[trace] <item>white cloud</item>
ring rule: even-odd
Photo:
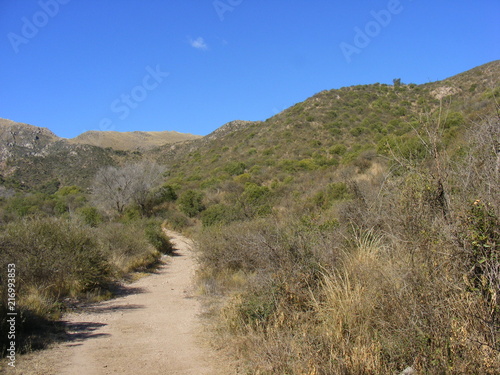
[[[189,41],[191,46],[197,49],[203,50],[207,50],[208,48],[208,46],[202,37],[199,37],[195,39],[190,39],[190,41]]]

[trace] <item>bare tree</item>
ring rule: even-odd
[[[128,164],[122,167],[114,167],[110,166],[100,169],[97,173],[92,188],[93,201],[99,206],[108,211],[115,211],[120,214],[123,212],[126,206],[132,203],[136,203],[142,210],[147,200],[148,194],[150,190],[158,186],[162,181],[165,168],[154,163],[140,162],[142,163]]]

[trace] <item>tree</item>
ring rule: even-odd
[[[97,173],[92,186],[92,194],[94,203],[108,211],[115,211],[119,214],[123,213],[125,207],[132,203],[138,204],[142,212],[147,202],[149,191],[159,185],[163,178],[165,168],[154,163],[143,163],[130,164],[120,167],[116,167],[110,166],[100,169]]]

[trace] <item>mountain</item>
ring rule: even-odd
[[[451,139],[464,130],[466,124],[480,120],[495,112],[495,99],[499,94],[500,61],[494,61],[441,81],[418,85],[394,80],[394,85],[376,83],[323,91],[264,121],[231,121],[204,137],[174,132],[131,132],[127,133],[91,131],[69,140],[58,137],[47,129],[0,119],[0,176],[12,185],[36,188],[55,181],[62,184],[80,184],[86,187],[97,169],[104,165],[119,164],[127,160],[150,159],[169,165],[171,176],[182,182],[190,181],[189,185],[197,187],[202,180],[204,187],[215,186],[230,178],[234,171],[250,173],[255,180],[266,183],[294,172],[313,171],[344,164],[351,164],[362,170],[373,156],[382,152],[386,144],[397,142],[401,150],[416,142],[415,130],[420,127],[423,114],[431,112],[442,106],[445,138]],[[240,168],[231,169],[237,163]]]
[[[68,141],[73,144],[85,144],[102,147],[110,147],[116,150],[146,150],[163,145],[201,138],[201,136],[181,133],[174,131],[145,132],[141,131],[127,132],[105,131],[88,131]]]
[[[39,240],[46,230],[34,232],[23,216],[59,216],[40,219],[49,226],[66,221],[66,216],[80,217],[76,241],[59,241],[59,232],[49,241],[67,243],[72,254],[74,243],[83,243],[80,228],[105,246],[105,254],[136,254],[129,245],[144,224],[162,223],[176,230],[187,229],[196,239],[200,268],[198,284],[217,327],[217,342],[239,358],[243,371],[270,373],[402,373],[446,373],[499,373],[498,298],[500,294],[498,271],[499,210],[500,130],[500,61],[495,61],[440,81],[418,85],[395,78],[392,85],[376,83],[323,91],[264,121],[231,121],[205,137],[151,147],[147,133],[129,134],[140,149],[123,150],[128,135],[110,133],[81,136],[92,144],[81,144],[59,138],[47,129],[0,120],[0,220],[8,223],[6,244],[17,251],[18,236],[29,254],[33,254],[33,238],[45,248],[48,242]],[[97,170],[108,165],[125,165],[123,183],[94,190],[109,193],[106,206],[116,207],[114,215],[107,216],[97,202],[86,201],[87,195],[76,187],[58,189],[67,184],[88,188]],[[125,163],[152,160],[168,168],[136,168]],[[90,264],[92,273],[100,276],[93,260],[81,266],[69,265],[79,273]],[[8,199],[21,189],[48,194],[26,194]],[[135,201],[130,201],[130,187],[137,189]],[[146,234],[160,244],[155,231]],[[53,252],[56,268],[61,253]],[[113,140],[107,148],[99,139]],[[148,185],[153,179],[161,186]]]
[[[142,155],[140,150],[146,150],[162,144],[171,143],[199,138],[199,136],[168,131],[162,132],[133,132],[129,133],[107,132],[87,132],[73,139],[60,138],[48,129],[5,119],[0,119],[0,183],[12,188],[34,190],[54,190],[60,185],[73,185],[88,186],[97,170],[103,166],[119,164],[125,160],[136,160]]]

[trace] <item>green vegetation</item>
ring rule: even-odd
[[[202,193],[192,190],[188,190],[182,194],[179,198],[178,202],[180,210],[185,214],[190,217],[194,217],[195,216],[205,209],[205,208],[202,202],[203,198]]]
[[[17,327],[18,348],[22,352],[44,347],[62,328],[54,323],[69,304],[76,300],[97,301],[111,297],[114,284],[128,278],[131,272],[146,271],[157,264],[162,254],[172,254],[173,246],[162,231],[162,217],[143,219],[135,201],[131,201],[120,217],[110,216],[91,204],[86,193],[75,185],[61,187],[52,194],[42,193],[24,194],[20,193],[0,202],[0,267],[6,270],[8,264],[15,264],[18,275],[16,287],[16,306],[19,316]],[[1,273],[0,278],[1,291],[0,310],[5,312],[6,306],[5,281],[6,273]],[[173,198],[172,191],[168,188],[162,190],[160,203]],[[1,350],[7,345],[7,335],[2,334],[0,341]],[[3,320],[0,326],[3,333],[6,328]]]

